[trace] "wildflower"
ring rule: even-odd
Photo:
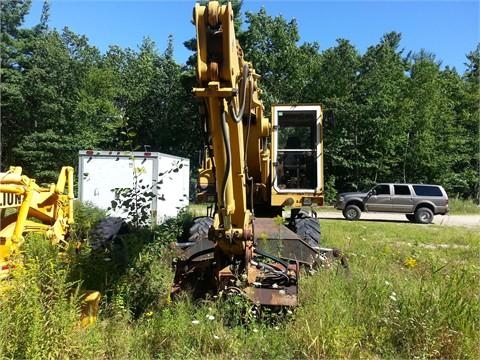
[[[217,340],[218,340],[221,338],[217,335],[213,335],[213,338]]]
[[[417,260],[415,258],[409,257],[406,259],[405,259],[403,264],[408,268],[412,268],[416,266],[417,266]]]
[[[207,315],[206,318],[211,321],[212,321],[216,318],[212,315]]]
[[[153,312],[151,311],[147,311],[149,312],[145,313],[146,318],[147,317],[151,317],[153,314]]]
[[[193,320],[192,323],[193,325],[197,325],[201,322],[198,320]]]

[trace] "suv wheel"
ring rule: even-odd
[[[433,220],[434,214],[429,208],[423,207],[416,209],[414,216],[415,216],[415,221],[422,224],[430,224]]]
[[[355,205],[347,205],[343,212],[343,216],[348,220],[355,220],[359,219],[361,215],[361,211],[359,207]]]
[[[407,214],[405,215],[407,219],[411,222],[415,222],[416,221],[415,219],[415,215],[413,214]]]

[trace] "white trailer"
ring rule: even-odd
[[[119,216],[128,220],[126,211],[121,209],[112,210],[112,201],[119,202],[118,191],[122,189],[134,189],[139,193],[152,192],[150,209],[151,219],[158,224],[163,223],[166,219],[177,216],[179,210],[189,205],[190,166],[189,159],[174,156],[156,152],[133,152],[82,150],[79,154],[78,183],[79,200],[84,203],[88,202],[102,209],[107,210],[109,216]]]

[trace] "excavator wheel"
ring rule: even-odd
[[[180,291],[185,291],[190,292],[194,299],[198,299],[202,298],[213,290],[216,285],[213,269],[211,265],[211,259],[202,258],[201,252],[205,249],[211,248],[213,243],[208,241],[208,236],[209,230],[213,222],[213,218],[206,216],[202,217],[198,217],[184,224],[184,232],[178,240],[177,246],[181,251],[173,263],[175,274],[174,282],[171,293],[171,297],[176,297]],[[207,251],[207,256],[213,251]]]
[[[312,217],[306,212],[302,210],[293,218],[291,222],[292,226],[292,230],[311,246],[314,248],[318,248],[321,243],[321,233],[320,224],[318,219]]]
[[[208,233],[210,228],[213,223],[213,218],[206,216],[202,217],[198,217],[194,219],[192,224],[188,231],[188,242],[196,242],[204,239],[208,239]]]
[[[125,234],[128,230],[128,226],[122,218],[118,217],[107,217],[100,220],[96,226],[94,226],[90,232],[89,240],[91,248],[94,250],[99,250],[111,247],[118,235]]]

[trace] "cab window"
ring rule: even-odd
[[[439,197],[443,196],[442,192],[439,187],[435,186],[419,185],[413,185],[414,190],[417,195],[420,196],[430,196]]]
[[[389,185],[378,185],[372,190],[374,190],[374,194],[379,195],[390,195],[390,189]]]
[[[409,185],[394,185],[394,191],[395,195],[411,195],[410,190],[408,186]]]
[[[278,145],[276,166],[277,176],[277,184],[280,189],[315,189],[317,182],[316,155],[317,137],[317,112],[309,110],[307,111],[283,111],[278,113]]]

